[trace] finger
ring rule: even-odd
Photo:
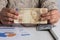
[[[45,13],[47,14],[42,14],[41,17],[44,17],[52,15],[49,13]]]
[[[11,13],[17,16],[18,16],[18,12],[14,9],[11,9],[10,12]]]
[[[56,23],[58,20],[59,19],[51,19],[50,22],[52,24]]]
[[[51,19],[51,16],[46,16],[46,19],[49,20]]]
[[[56,13],[55,15],[51,15],[51,19],[59,19],[59,17]]]
[[[52,15],[59,13],[59,11],[55,10],[54,10],[50,12]]]
[[[6,16],[10,18],[17,19],[18,15],[17,17],[16,15],[9,13],[8,12]]]
[[[0,18],[4,21],[13,21],[14,19],[6,17],[1,16],[3,17]]]
[[[49,12],[45,15],[47,16],[51,16],[50,12]]]
[[[41,18],[44,18],[48,20],[51,18],[51,15],[47,15],[45,16],[41,16]]]
[[[17,19],[17,16],[7,12],[1,12],[1,16],[7,17],[15,19]]]
[[[18,14],[18,12],[14,9],[7,8],[3,8],[2,11],[3,12],[9,12],[17,16]]]
[[[44,21],[48,19],[45,17],[43,17],[39,20]]]
[[[42,14],[41,17],[46,17],[46,14]]]
[[[12,23],[13,22],[5,21],[1,20],[2,24],[5,25],[11,25]]]
[[[51,16],[47,16],[45,17],[41,17],[40,21],[41,19],[41,21],[50,20],[51,18]]]
[[[51,15],[50,23],[52,23],[52,24],[57,22],[59,20],[58,16],[54,15],[52,17]]]

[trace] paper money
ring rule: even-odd
[[[14,23],[24,23],[37,24],[47,24],[47,20],[43,21],[38,20],[41,19],[40,16],[40,15],[44,14],[48,12],[48,9],[46,8],[21,8],[19,12],[19,15],[17,19],[18,20],[14,20]]]

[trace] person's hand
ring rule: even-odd
[[[12,24],[15,18],[16,19],[18,15],[18,14],[14,9],[4,8],[0,11],[0,19],[1,23],[5,25],[10,24]]]
[[[58,10],[51,10],[53,11],[49,11],[48,13],[42,15],[42,20],[49,20],[50,23],[53,24],[57,22],[58,22],[58,21],[60,18],[60,14]]]

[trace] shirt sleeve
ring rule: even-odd
[[[2,8],[6,7],[7,3],[7,0],[0,0],[0,12]]]
[[[41,7],[44,8],[48,8],[48,10],[58,9],[57,5],[57,1],[55,0],[40,0],[41,4]]]

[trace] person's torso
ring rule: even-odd
[[[39,0],[0,0],[0,9],[5,8],[3,7],[15,8],[19,9],[22,8],[37,8],[40,4],[39,5]]]
[[[39,3],[39,0],[9,0],[8,2],[8,6],[11,8],[19,8],[17,9],[24,8],[34,8],[38,7]]]

